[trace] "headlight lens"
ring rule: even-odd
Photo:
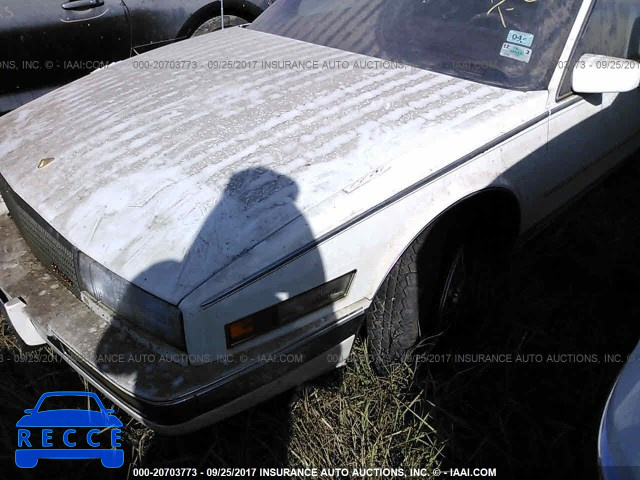
[[[182,315],[179,308],[151,294],[120,277],[89,257],[80,252],[78,259],[80,280],[83,290],[114,313],[116,317],[131,325],[180,349],[186,350]]]
[[[356,271],[355,270],[333,280],[274,305],[249,316],[225,325],[227,343],[227,347],[231,347],[291,322],[305,315],[337,301],[346,296]]]

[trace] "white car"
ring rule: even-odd
[[[249,27],[233,28],[176,44],[107,67],[32,102],[0,119],[0,189],[11,215],[0,217],[1,309],[27,344],[47,343],[106,396],[137,419],[159,431],[178,433],[200,428],[343,363],[364,320],[375,363],[393,362],[417,342],[426,325],[445,319],[459,304],[469,266],[501,249],[586,188],[640,146],[639,3],[628,0],[547,0],[534,2],[475,0],[279,0]]]

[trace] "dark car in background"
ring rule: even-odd
[[[0,114],[10,111],[35,98],[106,65],[175,41],[220,28],[223,14],[225,27],[250,22],[275,0],[224,0],[223,4],[218,0],[46,0],[4,0],[0,5]]]

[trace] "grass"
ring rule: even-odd
[[[0,419],[2,478],[132,478],[132,466],[210,467],[214,466],[347,468],[386,467],[497,467],[498,478],[536,477],[596,479],[596,443],[598,423],[608,393],[622,364],[605,360],[605,354],[629,354],[640,337],[640,256],[636,254],[640,239],[640,165],[633,160],[561,215],[556,223],[514,250],[507,268],[489,280],[493,299],[467,309],[463,319],[436,338],[426,339],[417,359],[393,368],[387,377],[376,376],[367,360],[366,344],[358,342],[346,367],[206,429],[183,437],[163,437],[130,421],[124,412],[116,412],[124,422],[125,469],[106,471],[95,461],[42,461],[34,471],[18,470],[13,463],[16,435],[15,422],[45,391],[88,388],[76,374],[44,348],[25,350],[4,323],[0,323],[0,401],[3,413]],[[472,354],[511,354],[512,361],[485,361]],[[532,355],[530,362],[515,361],[518,355]]]
[[[402,466],[406,468],[435,467],[439,465],[439,458],[442,446],[430,421],[430,408],[423,391],[416,389],[416,364],[404,363],[391,367],[385,376],[376,375],[368,360],[366,343],[360,341],[356,346],[347,367],[334,378],[328,377],[324,384],[310,385],[303,389],[292,409],[292,433],[289,445],[290,459],[295,464],[307,467],[322,466],[344,466],[361,469],[376,467]]]

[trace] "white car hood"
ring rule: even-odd
[[[306,216],[316,236],[353,213],[344,207],[339,215],[324,215],[322,221],[313,221],[313,209],[338,193],[348,192],[389,166],[399,152],[414,145],[417,136],[427,132],[441,140],[468,124],[484,129],[481,135],[470,132],[463,150],[469,151],[530,119],[532,108],[526,104],[531,97],[544,106],[545,92],[524,93],[505,90],[413,68],[353,68],[354,63],[376,59],[240,28],[233,28],[162,48],[105,68],[30,103],[0,119],[0,172],[15,192],[76,247],[117,274],[164,299],[176,304],[195,288],[300,215]],[[315,68],[306,69],[294,64],[263,68],[262,61],[317,61]],[[423,154],[421,166],[432,161],[434,169],[446,155]],[[324,61],[348,62],[351,68],[340,68]],[[173,63],[161,64],[157,61],[192,61],[198,66]],[[486,118],[501,126],[490,133]],[[37,165],[44,158],[55,159],[41,169]],[[156,265],[153,277],[143,274]]]

